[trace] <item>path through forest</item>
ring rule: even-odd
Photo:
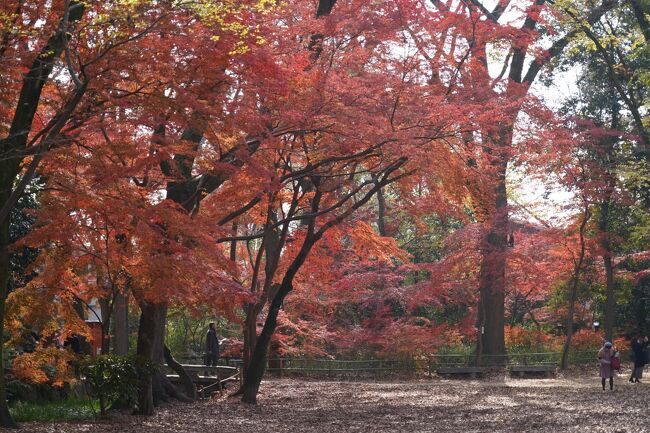
[[[187,405],[177,404],[164,407],[151,418],[121,416],[109,422],[56,424],[48,423],[24,424],[24,431],[36,433],[64,433],[81,432],[104,433],[130,432],[137,433],[241,433],[245,432],[268,433],[387,432],[606,432],[650,432],[650,384],[635,385],[626,382],[623,376],[618,378],[614,392],[601,390],[598,377],[591,377],[568,379],[533,379],[439,380],[368,382],[308,381],[290,379],[265,381],[262,386],[258,406],[254,407],[226,398]]]

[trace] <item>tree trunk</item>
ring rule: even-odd
[[[6,218],[4,222],[0,222],[0,336],[4,335],[4,322],[5,304],[8,294],[9,287],[8,283],[9,277],[9,218]],[[6,392],[4,357],[0,356],[0,426],[8,428],[17,428],[18,426],[13,420],[8,409]],[[4,203],[8,197],[11,189],[2,188],[0,191],[0,203]],[[4,339],[0,337],[0,354],[1,354],[4,347]]]
[[[191,377],[185,370],[182,365],[175,360],[170,351],[168,347],[164,344],[164,359],[167,365],[175,371],[179,376],[182,386],[184,390],[184,395],[188,401],[192,401],[198,399],[197,391],[196,387]]]
[[[173,384],[162,371],[158,371],[152,378],[153,384],[153,393],[154,405],[158,405],[163,401],[168,401],[172,398],[184,402],[191,402],[195,400],[192,397],[187,395]],[[153,361],[161,367],[166,361],[165,350],[166,319],[168,308],[168,303],[160,303],[156,305],[158,311],[155,318],[154,360]],[[189,377],[188,373],[183,369],[182,365],[174,361],[175,370],[182,377]],[[196,390],[193,386],[190,390],[191,395],[196,394]],[[170,351],[169,358],[173,360]]]
[[[168,306],[166,303],[151,303],[143,300],[140,304],[141,308],[140,323],[138,334],[138,343],[137,354],[160,366],[164,363],[164,342],[166,318]],[[158,371],[144,382],[139,392],[139,400],[140,404],[138,414],[145,415],[152,415],[154,407],[173,398],[185,402],[190,402],[194,399],[189,397],[175,387],[162,371]],[[182,369],[181,365],[177,363],[177,369]]]
[[[477,359],[477,364],[500,365],[505,361],[504,314],[505,288],[506,254],[508,219],[508,205],[506,193],[506,178],[507,158],[500,158],[494,193],[494,208],[490,223],[490,227],[483,239],[481,247],[482,259],[479,274],[478,338]]]
[[[137,355],[145,359],[153,361],[154,359],[156,324],[156,317],[159,311],[155,304],[143,300],[140,304],[141,312],[138,332],[137,351]],[[152,385],[153,383],[151,375],[142,379],[139,391],[137,414],[141,415],[150,416],[154,414],[153,394]]]
[[[377,199],[378,205],[377,212],[378,210],[377,217],[377,223],[378,231],[381,236],[387,236],[385,225],[386,203],[382,187],[377,192]],[[373,179],[377,184],[377,178],[373,175]]]
[[[118,293],[115,298],[114,314],[113,321],[113,352],[118,355],[124,355],[128,354],[129,346],[128,323],[128,304],[126,296],[122,293]]]
[[[265,371],[269,346],[273,335],[277,326],[277,318],[281,307],[285,297],[292,289],[291,283],[286,284],[283,282],[281,288],[271,302],[264,326],[257,340],[247,371],[243,386],[244,390],[242,401],[248,403],[255,404],[260,384]]]
[[[602,254],[603,263],[605,270],[606,281],[604,317],[604,328],[606,341],[612,341],[614,333],[614,328],[616,308],[614,276],[612,261],[612,256],[611,245],[609,237],[609,212],[610,200],[608,196],[601,204],[601,208],[599,226],[602,238],[601,245],[603,253]]]
[[[586,247],[585,236],[585,230],[587,223],[591,216],[588,204],[585,204],[585,207],[581,224],[579,229],[580,251],[577,259],[574,263],[574,271],[571,282],[569,305],[569,310],[567,316],[567,336],[564,344],[560,368],[563,370],[568,367],[568,357],[573,333],[575,306],[581,273],[584,261]]]
[[[323,228],[314,234],[315,221],[313,217],[309,222],[306,236],[299,252],[285,272],[281,283],[271,298],[269,309],[264,326],[260,334],[256,339],[255,347],[247,371],[243,386],[243,402],[255,404],[260,384],[265,371],[269,346],[277,325],[277,318],[284,299],[293,287],[293,280],[299,269],[303,265],[315,243],[323,236]],[[312,213],[318,212],[321,194],[317,191],[312,201]],[[369,197],[366,197],[360,204],[366,203]]]
[[[111,315],[111,311],[110,300],[105,298],[103,299],[99,299],[99,302],[101,314],[101,354],[105,355],[110,353],[110,337]]]
[[[154,329],[153,355],[152,360],[157,366],[162,366],[164,357],[164,341],[166,317],[168,307],[166,303],[155,304]],[[152,389],[154,406],[158,406],[162,402],[166,402],[170,400],[170,393],[166,392],[169,387],[166,382],[166,378],[162,372],[158,371],[152,376]]]
[[[258,309],[256,303],[249,303],[246,308],[246,317],[243,329],[244,339],[244,343],[242,357],[242,365],[240,374],[242,375],[242,384],[236,392],[232,394],[233,396],[244,395],[244,384],[248,375],[249,368],[257,340],[257,323]]]
[[[641,2],[637,0],[631,0],[630,3],[640,28],[642,31],[646,44],[650,43],[650,24],[646,16],[647,13],[650,13],[647,3]]]
[[[612,248],[610,232],[610,208],[612,204],[612,197],[616,184],[616,180],[609,168],[615,158],[614,149],[616,138],[610,138],[605,141],[606,151],[603,157],[603,164],[606,168],[605,173],[606,185],[604,195],[600,205],[599,228],[601,239],[601,243],[603,263],[605,269],[606,285],[606,289],[605,293],[606,299],[604,313],[604,323],[605,337],[608,341],[612,341],[614,334],[614,328],[616,308],[614,277],[614,271],[612,263]],[[611,107],[611,129],[615,131],[619,129],[619,116],[620,108],[618,103],[613,103]]]
[[[245,331],[246,335],[245,348],[243,363],[243,372],[245,378],[246,376],[248,367],[255,349],[257,337],[257,314],[258,309],[256,303],[250,303],[247,309],[247,312],[245,324]]]
[[[566,322],[567,329],[567,333],[563,349],[560,369],[565,370],[568,366],[568,358],[573,332],[574,323],[575,307],[576,297],[577,299],[578,278],[575,274],[574,276],[570,291],[569,307]]]

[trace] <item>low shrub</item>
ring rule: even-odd
[[[540,352],[550,350],[553,345],[553,337],[538,329],[532,329],[516,326],[506,326],[504,330],[505,336],[505,342],[508,352]]]
[[[149,361],[134,355],[121,356],[115,355],[104,355],[86,359],[80,369],[82,379],[89,387],[89,393],[99,400],[100,414],[105,417],[110,408],[117,403],[130,407],[136,407],[138,390],[142,380],[152,375],[155,371],[155,365]]]
[[[575,332],[572,337],[571,345],[572,349],[579,351],[592,351],[597,352],[602,346],[604,339],[604,334],[601,332],[595,332],[590,329],[582,329]]]
[[[51,402],[18,402],[10,407],[10,412],[13,418],[18,422],[30,422],[39,421],[43,422],[56,421],[76,421],[93,419],[96,413],[98,404],[94,401],[88,399],[72,398]]]

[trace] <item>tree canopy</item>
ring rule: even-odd
[[[100,340],[103,353],[128,350],[128,312],[138,317],[131,350],[153,364],[170,363],[189,333],[191,319],[219,318],[219,330],[231,329],[229,350],[244,363],[243,401],[254,404],[269,356],[365,357],[427,356],[438,351],[469,348],[477,365],[503,365],[506,353],[518,347],[564,351],[563,367],[571,348],[650,330],[646,293],[650,286],[648,82],[650,5],[645,1],[419,1],[119,0],[103,2],[7,0],[0,8],[0,334],[10,333],[9,346],[19,347],[27,332],[41,336],[35,352],[19,354],[11,364],[20,375],[48,382],[41,365],[55,364],[57,385],[69,379],[70,370],[52,342],[79,336]],[[149,416],[164,398],[194,399],[197,390],[176,387],[154,368],[138,386],[137,412]],[[94,335],[86,322],[90,304],[101,305],[100,336]],[[4,377],[0,377],[0,425],[15,426],[7,410]],[[574,75],[570,94],[557,98],[558,79]],[[549,195],[563,197],[553,210]],[[604,336],[592,330],[600,320]]]

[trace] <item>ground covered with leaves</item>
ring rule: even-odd
[[[547,379],[519,379],[496,377],[481,380],[399,379],[380,381],[336,381],[289,379],[264,381],[260,391],[259,406],[245,405],[235,398],[222,397],[190,404],[171,404],[160,408],[152,419],[120,414],[107,422],[23,423],[24,430],[35,433],[66,433],[71,432],[113,433],[122,432],[145,433],[220,433],[261,432],[278,433],[376,432],[383,431],[414,432],[450,431],[455,432],[635,432],[650,432],[650,384],[632,385],[622,376],[616,379],[614,391],[602,391],[598,376]]]

